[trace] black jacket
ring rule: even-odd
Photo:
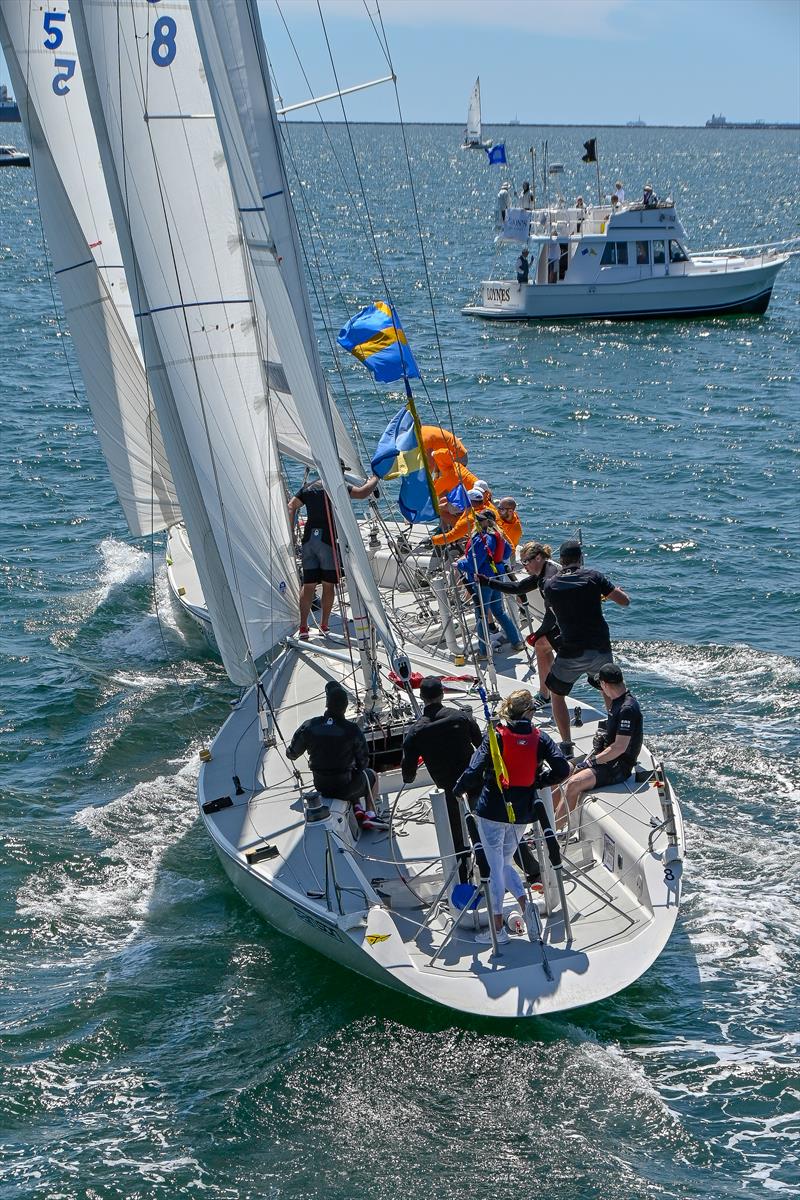
[[[354,722],[326,711],[323,715],[311,718],[303,723],[294,733],[287,751],[288,757],[294,761],[307,751],[315,785],[319,790],[324,791],[326,785],[344,783],[350,780],[356,772],[363,771],[368,764],[369,756],[367,744],[363,732]]]
[[[422,758],[434,782],[446,791],[452,791],[453,786],[468,764],[475,748],[480,745],[482,736],[477,722],[470,713],[434,702],[425,706],[423,714],[407,732],[404,738],[401,768],[404,781],[408,783],[413,781],[416,775],[418,759]]]

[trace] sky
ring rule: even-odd
[[[326,92],[336,87],[325,39],[326,31],[341,88],[386,75],[389,70],[368,14],[376,21],[378,2],[395,68],[403,120],[464,123],[468,96],[477,75],[481,78],[484,124],[502,124],[515,117],[525,124],[620,124],[639,118],[649,124],[702,125],[712,113],[723,113],[730,120],[800,121],[800,0],[384,0],[322,0],[324,29],[314,0],[258,0],[277,89],[286,105]],[[397,121],[398,112],[394,89],[387,85],[347,98],[347,116],[353,120]],[[337,103],[323,109],[327,120],[342,117]],[[295,46],[309,79],[307,85],[297,65]],[[0,58],[0,82],[8,82],[8,72]],[[315,120],[312,109],[297,116]]]

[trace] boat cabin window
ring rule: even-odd
[[[636,241],[636,261],[637,265],[649,265],[649,241]]]
[[[654,265],[665,265],[665,244],[664,240],[653,240],[653,261]]]
[[[669,245],[669,257],[671,263],[688,262],[688,256],[680,244],[674,240],[670,240]]]
[[[628,265],[628,246],[627,242],[612,242],[608,241],[605,247],[601,261],[601,266],[616,265]]]

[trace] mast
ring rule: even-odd
[[[258,662],[297,625],[297,576],[255,314],[237,213],[190,16],[184,4],[127,0],[123,5],[83,0],[73,4],[73,21],[86,90],[134,304],[143,353],[200,580],[226,670],[233,681],[245,686],[258,680]]]
[[[299,236],[280,144],[280,134],[256,0],[217,0],[212,6],[200,0],[189,0],[202,55],[255,276],[284,365],[336,521],[348,585],[355,588],[371,622],[394,663],[403,671],[405,664],[388,621],[345,484],[332,434],[331,410],[303,272]],[[360,640],[361,651],[368,653],[366,633]],[[374,663],[367,673],[374,675]]]

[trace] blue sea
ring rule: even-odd
[[[0,1200],[136,1200],[289,1198],[643,1200],[800,1194],[799,999],[800,731],[798,408],[800,259],[781,272],[766,316],[640,323],[486,324],[459,313],[489,272],[509,273],[515,253],[493,247],[493,201],[503,178],[482,154],[461,153],[456,127],[408,127],[413,195],[399,128],[367,125],[347,130],[295,125],[286,141],[333,390],[355,414],[368,452],[403,397],[371,386],[355,360],[335,368],[326,335],[360,307],[391,292],[424,377],[418,392],[424,419],[454,422],[481,477],[518,500],[526,534],[557,544],[580,529],[588,559],[632,595],[631,608],[610,614],[617,653],[644,708],[648,742],[665,755],[687,819],[686,904],[670,945],[637,985],[593,1008],[516,1026],[461,1019],[391,994],[342,970],[264,925],[229,886],[196,817],[197,754],[224,721],[234,691],[200,633],[177,617],[168,598],[161,538],[151,544],[130,539],[106,471],[51,278],[31,171],[0,171],[0,605],[0,826],[3,840],[0,1101]],[[530,146],[565,164],[564,195],[592,195],[595,168],[580,164],[581,143],[596,132],[606,189],[619,176],[634,195],[646,180],[675,197],[693,249],[769,241],[797,234],[798,138],[792,131],[488,129],[506,140],[511,182],[530,177]],[[20,126],[3,126],[3,139],[23,141]]]

